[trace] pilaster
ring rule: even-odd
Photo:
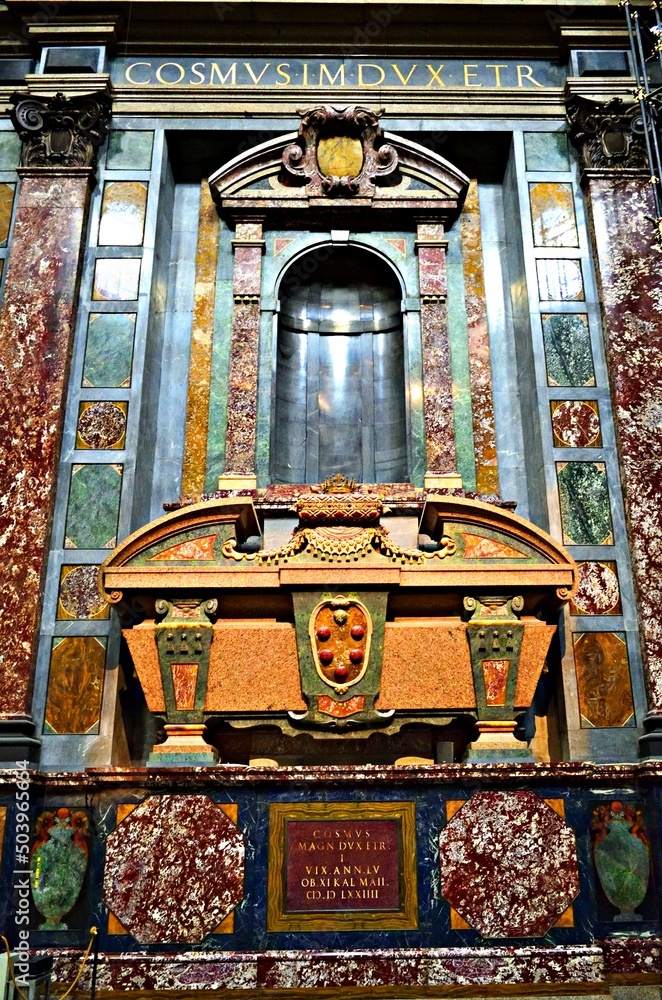
[[[255,457],[259,336],[262,258],[264,251],[263,228],[261,219],[237,222],[234,241],[233,314],[227,410],[228,415],[225,474],[219,478],[219,488],[252,489],[256,487]]]
[[[418,223],[416,245],[418,260],[423,367],[424,409],[427,468],[424,485],[429,488],[450,488],[461,487],[461,479],[456,473],[451,364],[447,312],[446,240],[442,223],[426,221]]]
[[[641,739],[641,755],[662,757],[662,623],[659,616],[662,603],[662,504],[662,325],[660,321],[660,288],[662,284],[662,253],[654,225],[655,212],[638,103],[617,98],[604,102],[570,94],[567,107],[571,138],[580,152],[600,298],[628,528],[638,602],[649,712],[644,724],[647,732]]]
[[[68,372],[88,209],[97,151],[107,133],[111,115],[110,99],[103,93],[68,99],[61,94],[45,98],[29,93],[13,94],[11,119],[24,144],[19,195],[0,318],[0,436],[3,454],[2,508],[0,512],[0,557],[6,567],[0,601],[0,760],[33,759],[38,749],[31,712],[34,660],[39,627],[42,580],[45,571],[54,499]]]

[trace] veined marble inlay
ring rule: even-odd
[[[638,584],[639,614],[646,652],[644,659],[650,710],[662,712],[662,503],[662,326],[659,321],[662,308],[662,261],[650,219],[656,215],[648,177],[613,176],[589,179],[588,198],[593,223],[604,324],[622,478],[635,576]]]
[[[591,400],[551,401],[552,426],[555,446],[575,448],[584,447],[601,447],[602,443],[600,423],[597,401]]]
[[[574,833],[564,820],[541,799],[531,791],[485,791],[475,793],[453,816],[441,832],[439,839],[439,858],[442,895],[463,918],[485,938],[543,936],[579,894],[579,874]]]
[[[205,795],[176,795],[164,794],[151,796],[131,811],[108,837],[104,878],[104,894],[106,903],[125,928],[141,943],[201,943],[242,900],[244,875],[244,839],[242,833],[217,804]]]
[[[610,728],[633,724],[634,711],[631,688],[628,656],[624,633],[596,632],[577,633],[574,639],[574,652],[582,725],[589,728]]]
[[[579,577],[579,585],[576,593],[570,604],[570,613],[576,615],[612,615],[621,613],[620,593],[615,562],[605,562],[590,561],[578,563]]]

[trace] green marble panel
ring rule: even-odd
[[[595,385],[595,378],[587,315],[579,314],[543,314],[542,319],[544,344],[548,384],[559,386],[574,386],[578,387]]]
[[[112,130],[109,136],[107,152],[106,165],[108,169],[139,170],[149,170],[151,166],[154,133],[150,131],[138,131]]]
[[[233,300],[233,273],[232,234],[225,223],[221,220],[219,231],[219,244],[211,370],[208,437],[207,442],[207,465],[204,491],[212,492],[218,489],[218,478],[225,470],[225,452],[227,421],[227,398],[232,330]]]
[[[82,385],[88,387],[126,387],[130,386],[136,315],[132,313],[91,313],[89,317]]]
[[[0,131],[0,170],[12,170],[19,166],[21,154],[21,142],[17,134],[13,131]]]
[[[569,161],[567,139],[564,133],[534,132],[524,134],[526,169],[530,171],[569,171],[570,167]]]
[[[593,545],[613,545],[613,537],[609,497],[605,464],[601,462],[570,462],[556,464],[564,544]]]
[[[73,465],[65,533],[65,548],[94,549],[109,549],[114,547],[116,543],[122,476],[122,466],[106,464]]]

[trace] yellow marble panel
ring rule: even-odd
[[[216,279],[219,233],[219,218],[207,182],[202,181],[194,294],[194,305],[189,374],[185,444],[182,480],[182,493],[195,495],[203,492],[205,483],[212,363]]]
[[[530,184],[530,202],[535,246],[544,247],[578,247],[578,235],[575,216],[573,190],[570,184],[553,182]]]
[[[85,734],[98,732],[101,712],[106,653],[106,638],[89,636],[70,636],[53,640],[44,728],[44,732],[52,734]]]
[[[3,183],[0,186],[0,246],[6,246],[9,235],[15,191],[15,185]]]
[[[359,139],[346,136],[320,138],[317,149],[318,166],[322,174],[329,176],[344,177],[342,176],[355,177],[360,174],[363,164],[363,152],[362,145]]]

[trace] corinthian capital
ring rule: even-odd
[[[111,100],[106,93],[98,93],[81,96],[65,97],[61,92],[52,97],[40,97],[27,93],[15,92],[11,98],[11,107],[9,111],[12,122],[24,146],[23,165],[27,167],[92,167],[96,165],[97,151],[104,141],[110,125],[112,110]]]
[[[570,138],[581,154],[583,165],[586,169],[648,169],[643,123],[638,102],[627,102],[619,98],[614,98],[607,103],[600,103],[574,95],[567,103],[567,118],[570,128]]]

